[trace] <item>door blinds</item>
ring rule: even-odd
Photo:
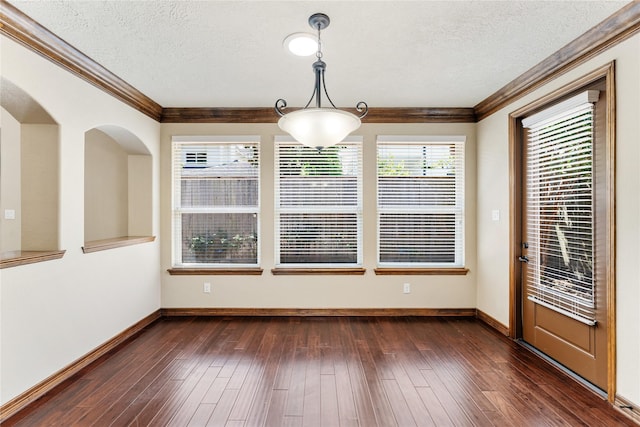
[[[522,122],[526,132],[526,184],[527,188],[526,213],[526,235],[528,247],[527,288],[528,299],[587,324],[595,324],[594,243],[593,145],[594,135],[594,112],[593,103],[598,99],[598,91],[587,91],[555,106],[527,118]]]

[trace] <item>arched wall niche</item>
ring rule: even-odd
[[[34,99],[24,90],[2,76],[0,83],[0,249],[2,261],[0,267],[14,266],[4,261],[22,257],[25,253],[59,251],[59,125],[43,106]]]
[[[57,125],[57,123],[49,113],[36,101],[22,89],[4,77],[0,77],[0,103],[5,110],[16,120],[22,124],[42,124]]]
[[[130,131],[122,127],[115,125],[102,125],[93,129],[99,130],[109,136],[121,146],[123,150],[132,155],[150,155],[150,153],[143,141]]]
[[[143,141],[129,130],[118,125],[100,125],[85,132],[85,144],[84,207],[85,215],[84,228],[85,252],[89,252],[96,246],[106,250],[116,241],[133,241],[137,238],[152,235],[152,156]]]

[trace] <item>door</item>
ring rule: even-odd
[[[522,237],[522,334],[525,341],[603,390],[607,390],[608,358],[607,350],[606,271],[605,253],[606,207],[606,179],[604,173],[604,120],[600,120],[598,100],[602,91],[588,90],[579,93],[555,105],[523,119]]]

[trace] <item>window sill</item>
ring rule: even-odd
[[[170,275],[262,275],[263,272],[263,268],[191,268],[177,267],[177,268],[166,269]]]
[[[0,255],[0,269],[1,269],[42,262],[52,260],[59,259],[63,257],[66,251],[64,250],[57,250],[53,251],[13,251],[5,252]]]
[[[90,241],[86,242],[82,248],[84,254],[89,253],[106,250],[127,246],[135,245],[155,241],[155,236],[125,236],[115,238]]]
[[[466,275],[470,271],[466,268],[459,267],[453,268],[391,268],[386,267],[382,268],[373,269],[376,275]]]
[[[361,268],[275,268],[271,270],[273,275],[364,275],[366,270],[367,269]]]

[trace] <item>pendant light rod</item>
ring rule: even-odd
[[[367,114],[368,110],[367,104],[361,100],[356,106],[356,110],[360,113],[360,117],[350,112],[338,109],[330,98],[326,87],[325,78],[326,63],[322,59],[322,49],[321,30],[329,26],[330,20],[326,14],[316,13],[309,18],[309,25],[318,31],[316,60],[312,65],[315,78],[313,93],[305,107],[285,114],[284,109],[288,106],[283,98],[277,100],[275,104],[275,112],[282,117],[278,121],[279,128],[288,133],[296,140],[304,145],[315,148],[319,151],[326,147],[338,144],[352,132],[359,128],[361,124],[361,118]],[[322,94],[323,90],[332,108],[322,108]],[[309,107],[315,97],[315,107]]]
[[[308,21],[310,26],[317,31],[317,43],[318,49],[316,55],[317,60],[312,65],[315,77],[314,89],[311,97],[303,109],[307,109],[315,97],[315,104],[316,108],[322,108],[322,104],[321,95],[323,90],[327,99],[333,108],[337,109],[330,97],[327,90],[324,75],[326,68],[326,64],[322,59],[322,50],[321,31],[329,26],[330,22],[330,18],[324,13],[315,13],[309,17]],[[282,117],[285,115],[284,110],[287,106],[287,101],[281,98],[275,102],[275,112]],[[363,118],[368,112],[368,106],[363,100],[356,104],[356,109],[360,114],[357,118]]]

